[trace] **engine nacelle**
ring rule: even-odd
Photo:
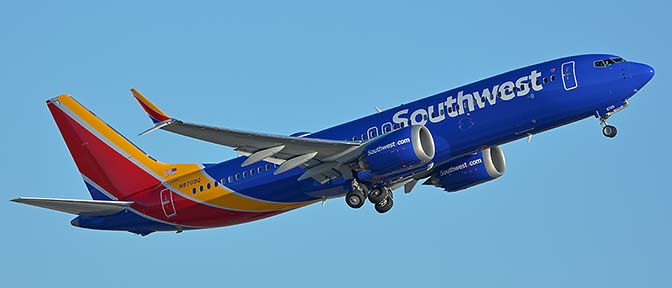
[[[429,179],[425,184],[430,184],[444,189],[448,192],[454,192],[495,179],[503,175],[506,169],[506,163],[504,154],[501,147],[497,146],[482,150],[476,153],[440,166]]]
[[[370,172],[378,174],[400,171],[411,169],[427,163],[434,158],[435,150],[435,146],[433,138],[429,129],[424,126],[418,125],[412,125],[386,134],[374,140],[366,146],[362,156],[359,159],[359,166],[363,169]]]

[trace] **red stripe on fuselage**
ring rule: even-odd
[[[160,191],[166,189],[161,182],[111,147],[53,104],[49,103],[48,106],[71,153],[80,172],[96,184],[120,200],[135,202],[131,207],[149,216],[179,225],[205,227],[224,226],[238,224],[272,216],[287,211],[251,212],[233,211],[214,207],[199,203],[186,198],[178,193],[172,193],[176,214],[169,218],[165,215],[161,204]]]
[[[172,199],[176,214],[168,218],[163,211],[172,211],[171,207],[162,207],[163,204],[155,205],[144,205],[140,208],[134,208],[145,214],[150,215],[153,217],[179,224],[203,227],[210,227],[234,225],[264,218],[279,214],[288,210],[264,212],[246,212],[229,210],[205,205],[186,198],[179,193],[172,192]],[[133,200],[137,203],[155,203],[159,198],[161,191],[168,188],[161,186],[151,190],[133,196]],[[168,191],[163,192],[168,194]],[[165,205],[171,205],[170,203]]]

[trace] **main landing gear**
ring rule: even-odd
[[[347,193],[345,197],[346,203],[349,207],[357,209],[363,206],[367,197],[369,201],[374,204],[375,210],[379,213],[386,213],[391,209],[393,205],[392,192],[390,188],[386,187],[375,188],[369,191],[365,184],[361,184],[355,179],[353,179],[352,186],[352,190]]]
[[[361,185],[354,179],[352,185],[352,190],[347,193],[345,197],[346,201],[346,204],[350,207],[355,209],[359,208],[363,206],[365,202],[366,196],[368,194],[368,190],[365,185]]]

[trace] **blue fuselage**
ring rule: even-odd
[[[366,141],[382,134],[410,125],[424,124],[431,132],[435,141],[436,153],[431,166],[439,167],[458,157],[477,151],[485,146],[490,147],[502,144],[592,116],[598,117],[624,106],[627,100],[652,78],[654,71],[649,65],[631,62],[621,62],[596,64],[596,60],[619,59],[615,55],[591,54],[558,59],[518,69],[393,108],[305,136],[326,139],[356,141]],[[300,168],[276,176],[262,167],[268,163],[259,163],[262,172],[226,184],[239,193],[258,199],[279,202],[294,202],[341,196],[350,189],[349,183],[342,178],[322,184],[312,180],[296,181],[303,172]],[[217,164],[207,165],[206,171],[216,179],[224,179],[257,167],[240,168],[245,156]],[[384,182],[399,175],[375,175],[363,173],[360,178]]]

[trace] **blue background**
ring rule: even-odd
[[[665,1],[439,1],[432,3],[413,1],[338,1],[332,4],[290,1],[248,2],[243,4],[121,1],[44,2],[18,1],[2,3],[0,11],[0,80],[2,87],[2,167],[0,274],[4,287],[85,287],[226,286],[239,285],[344,287],[349,284],[424,287],[670,287],[671,250],[669,167],[669,129],[671,48],[669,6]],[[507,176],[453,195],[432,187],[419,187],[411,194],[398,193],[393,211],[380,216],[369,206],[354,211],[337,199],[250,224],[178,234],[156,233],[144,238],[130,233],[92,231],[70,227],[70,215],[8,202],[18,196],[89,198],[84,185],[43,101],[64,92],[72,95],[153,156],[167,162],[217,162],[235,156],[231,149],[160,132],[141,137],[134,136],[151,125],[127,89],[136,87],[171,115],[198,123],[281,134],[315,131],[374,112],[374,106],[388,108],[506,71],[555,58],[582,53],[611,53],[656,67],[657,75],[631,102],[632,106],[609,121],[620,129],[617,139],[603,138],[597,120],[590,119],[535,136],[531,145],[522,140],[504,146],[508,164]]]

